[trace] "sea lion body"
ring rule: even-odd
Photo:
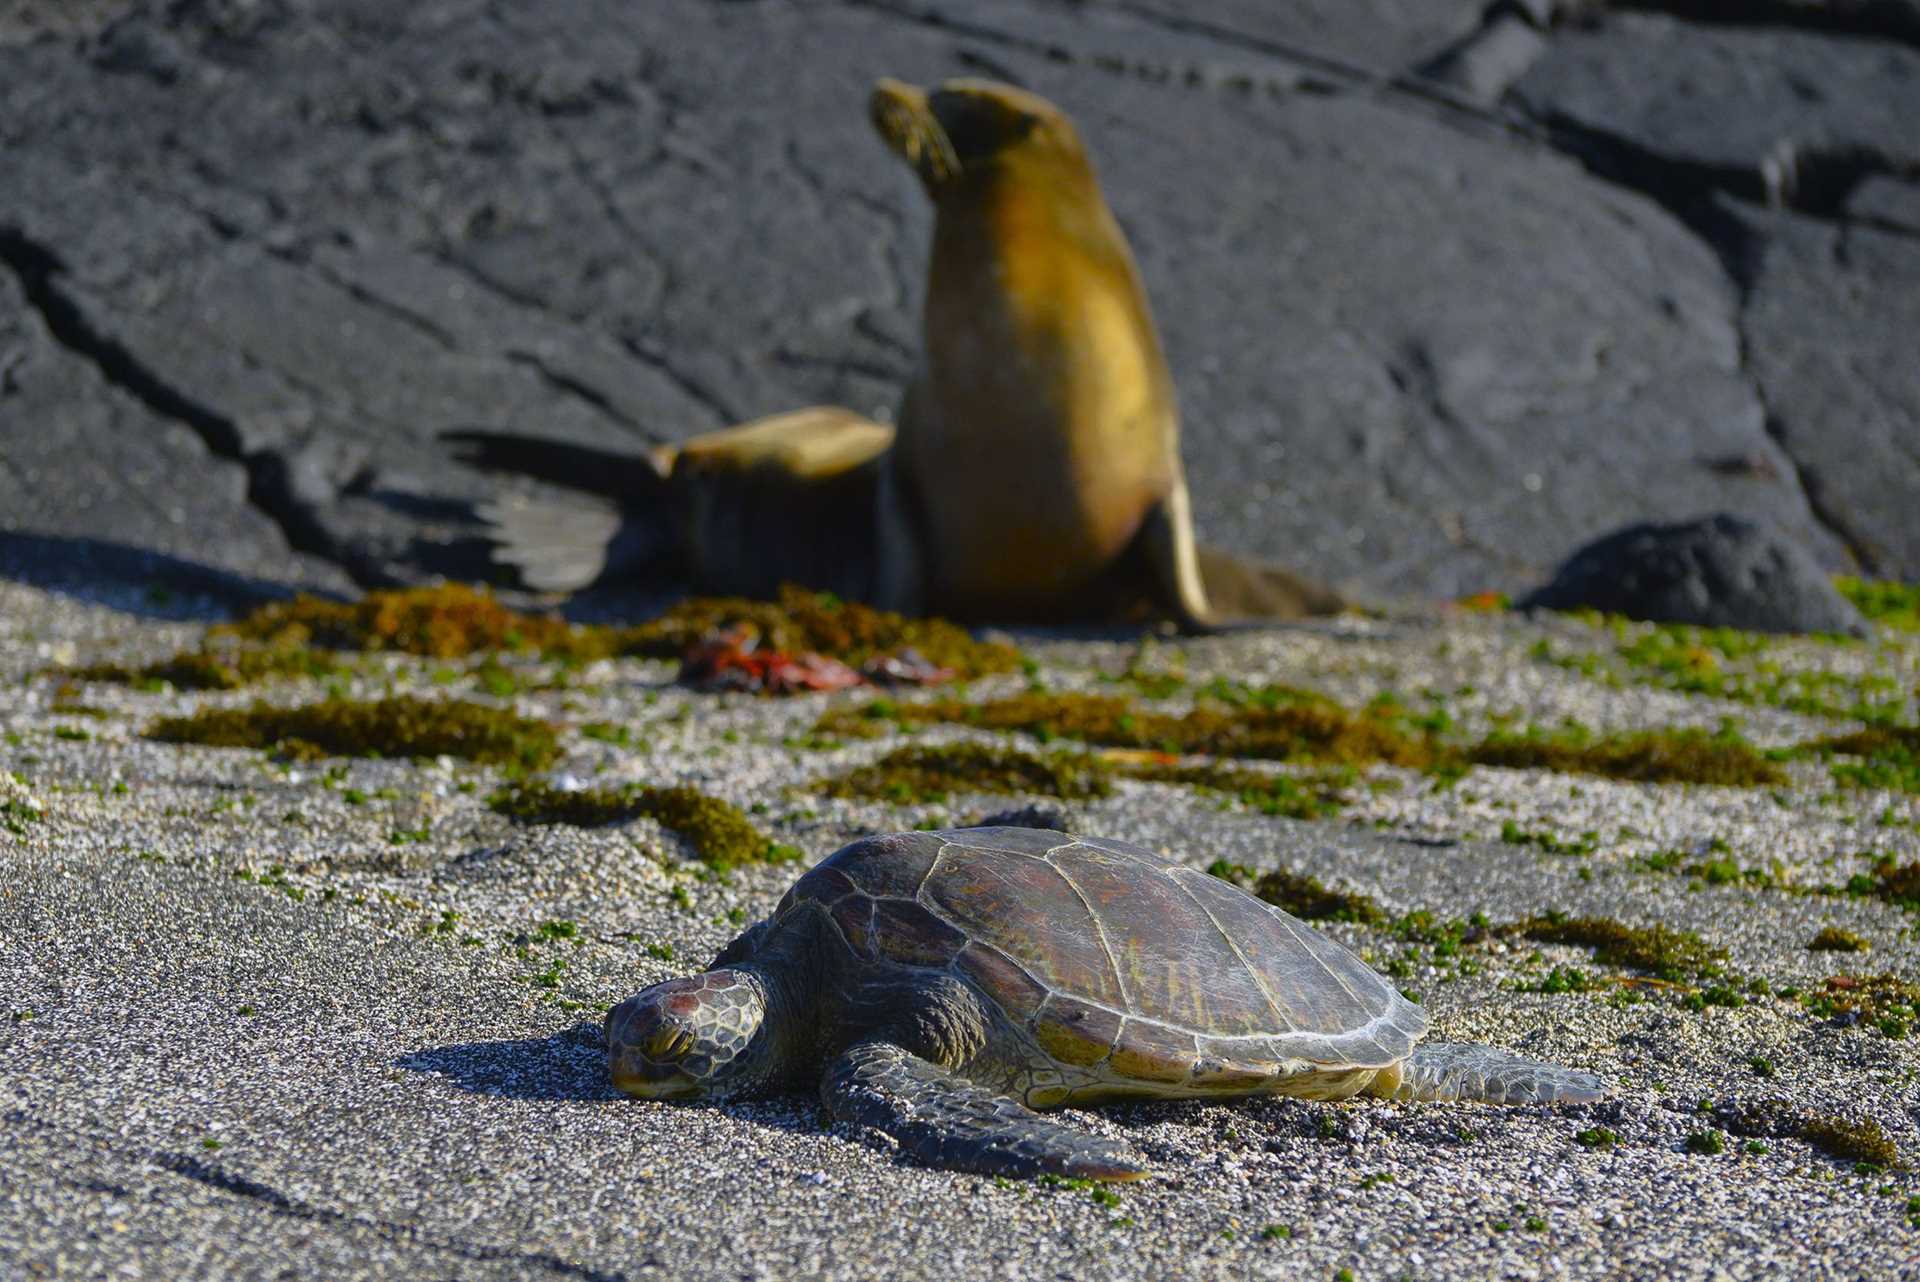
[[[921,361],[893,428],[834,407],[816,407],[702,435],[653,453],[653,473],[632,500],[672,527],[664,538],[634,540],[637,546],[677,545],[681,567],[700,591],[761,595],[784,581],[799,582],[896,610],[1000,621],[1054,621],[1159,615],[1200,631],[1240,614],[1272,620],[1339,610],[1335,594],[1281,570],[1209,554],[1207,564],[1224,568],[1225,602],[1210,601],[1192,525],[1174,388],[1131,250],[1103,195],[1079,135],[1064,114],[1038,95],[989,81],[958,79],[930,91],[884,79],[873,90],[869,112],[882,139],[917,173],[935,208]],[[528,583],[563,588],[574,567],[603,564],[571,547],[540,543],[567,523],[511,511],[501,515],[499,560],[517,565]]]
[[[960,94],[988,94],[1037,122],[1025,138],[926,183],[937,208],[924,312],[925,360],[901,416],[897,463],[914,493],[922,523],[929,597],[943,609],[963,616],[1032,618],[1079,613],[1136,541],[1147,516],[1182,481],[1172,383],[1131,254],[1069,123],[1042,100],[1000,87],[958,81],[930,97],[887,83],[877,89],[935,114]]]

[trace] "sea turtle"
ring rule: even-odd
[[[1333,1100],[1364,1092],[1396,1099],[1456,1099],[1518,1104],[1594,1101],[1610,1089],[1602,1078],[1469,1044],[1420,1043],[1428,1017],[1352,953],[1296,919],[1221,880],[1126,842],[1031,828],[989,827],[881,835],[852,842],[799,878],[771,916],[728,945],[705,973],[658,983],[612,1009],[605,1024],[611,1076],[619,1090],[645,1098],[722,1097],[816,1085],[831,1115],[890,1133],[909,1156],[929,1164],[993,1174],[1135,1179],[1149,1173],[1119,1146],[1042,1118],[1037,1110],[1123,1098],[1212,1098],[1269,1093]]]

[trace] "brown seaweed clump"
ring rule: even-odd
[[[1690,931],[1659,924],[1647,927],[1630,926],[1610,918],[1587,917],[1571,918],[1554,912],[1517,923],[1519,934],[1536,942],[1588,947],[1595,949],[1595,960],[1601,964],[1640,970],[1664,980],[1682,980],[1717,975],[1726,958],[1725,952]]]
[[[1805,1119],[1797,1129],[1797,1136],[1816,1148],[1838,1159],[1883,1169],[1901,1165],[1896,1142],[1872,1119],[1853,1120],[1828,1116],[1816,1116]]]
[[[1808,951],[1856,953],[1869,951],[1872,945],[1866,938],[1853,931],[1834,926],[1826,926],[1814,935],[1807,945]]]
[[[833,708],[816,723],[815,733],[829,737],[873,737],[899,727],[949,723],[987,730],[1027,733],[1045,741],[1059,737],[1114,748],[1356,767],[1384,764],[1438,772],[1457,771],[1471,765],[1542,769],[1634,781],[1773,786],[1787,781],[1783,769],[1739,736],[1692,730],[1657,730],[1602,736],[1572,727],[1548,734],[1496,733],[1465,747],[1446,743],[1433,733],[1413,734],[1386,706],[1355,712],[1312,692],[1270,688],[1236,700],[1204,698],[1183,715],[1162,712],[1120,695],[1034,692],[977,703],[950,697],[924,702],[874,701],[859,709]]]
[[[1798,1139],[1830,1157],[1846,1162],[1884,1170],[1902,1166],[1896,1142],[1871,1118],[1858,1119],[1813,1113],[1783,1098],[1725,1102],[1713,1109],[1713,1117],[1735,1135]]]
[[[1215,762],[1183,763],[1177,761],[1108,759],[1114,773],[1142,781],[1182,785],[1226,796],[1259,813],[1300,820],[1320,819],[1339,813],[1345,804],[1341,791],[1352,783],[1358,774],[1349,766],[1300,775],[1273,773]]]
[[[432,700],[409,696],[394,696],[373,701],[332,698],[308,705],[281,707],[262,702],[240,709],[204,709],[186,716],[161,718],[146,729],[146,737],[166,742],[273,750],[289,756],[432,757],[446,755],[518,771],[541,769],[560,755],[554,727],[501,708],[458,700]]]
[[[818,653],[854,668],[911,650],[934,667],[950,669],[962,679],[1019,670],[1025,658],[1010,645],[977,640],[961,626],[939,618],[912,618],[787,584],[772,602],[738,598],[691,598],[675,605],[659,618],[625,631],[625,652],[653,657],[680,658],[715,632],[743,630],[760,648],[793,654]]]
[[[489,590],[458,583],[424,587],[370,591],[359,601],[339,602],[302,594],[290,601],[265,604],[236,622],[217,626],[211,634],[277,645],[305,644],[340,650],[397,652],[441,659],[463,658],[483,651],[524,650],[552,653],[556,657],[599,657],[611,652],[612,638],[597,641],[595,635],[613,630],[577,628],[555,615],[535,615],[513,610],[499,602]]]
[[[1058,753],[1042,756],[1016,749],[959,742],[940,746],[904,748],[817,786],[828,796],[872,798],[902,804],[945,801],[953,793],[1041,794],[1066,799],[1101,798],[1112,793],[1111,772],[1098,758],[1084,754]]]
[[[1326,772],[1305,778],[1207,762],[1190,764],[1135,750],[1112,750],[1100,753],[1064,752],[1041,755],[1010,747],[959,743],[938,746],[901,748],[872,763],[817,785],[824,795],[873,798],[903,804],[945,801],[952,793],[1031,793],[1073,800],[1109,796],[1115,777],[1186,786],[1225,796],[1259,813],[1301,819],[1321,818],[1340,811],[1340,789],[1352,781],[1350,772]]]
[[[1217,860],[1207,868],[1208,873],[1248,890],[1257,897],[1303,920],[1330,920],[1384,927],[1392,919],[1372,897],[1360,892],[1334,890],[1310,875],[1279,868],[1260,873],[1246,866],[1223,860]]]
[[[1596,775],[1626,781],[1662,783],[1679,782],[1740,786],[1778,785],[1786,782],[1785,771],[1742,738],[1695,729],[1667,729],[1596,737],[1578,732],[1525,736],[1495,733],[1467,750],[1465,756],[1471,764]]]
[[[797,859],[800,851],[769,838],[736,806],[690,787],[638,785],[623,788],[563,790],[541,781],[525,781],[496,792],[487,802],[493,810],[522,822],[590,827],[622,823],[638,817],[649,817],[682,837],[706,865],[721,871],[748,863],[777,863]]]
[[[55,671],[66,681],[98,682],[140,686],[170,685],[179,690],[235,690],[267,680],[300,678],[327,679],[348,675],[349,670],[332,651],[284,641],[269,645],[222,644],[217,638],[198,649],[181,651],[165,659],[142,665],[105,663]]]
[[[1871,874],[1857,874],[1850,880],[1846,889],[1850,894],[1871,895],[1908,911],[1920,911],[1920,861],[1910,861],[1905,864],[1898,864],[1890,854],[1876,861]]]
[[[985,730],[1026,732],[1043,740],[1066,738],[1103,746],[1186,754],[1361,765],[1378,762],[1417,767],[1432,764],[1434,748],[1399,731],[1383,719],[1349,712],[1328,699],[1304,698],[1297,702],[1237,706],[1208,702],[1180,715],[1149,710],[1122,696],[1067,693],[1031,693],[977,703],[950,698],[921,703],[878,702],[863,710],[834,710],[815,729],[821,734],[870,736],[891,721],[903,724],[954,723]]]
[[[583,662],[626,655],[679,659],[718,631],[737,632],[765,649],[796,654],[817,653],[854,667],[912,650],[933,666],[952,669],[963,678],[1016,670],[1024,658],[1011,646],[975,640],[965,629],[942,619],[913,619],[788,584],[773,602],[734,598],[693,598],[679,602],[657,619],[631,627],[573,625],[556,615],[524,613],[501,604],[488,589],[449,584],[432,587],[375,591],[356,602],[336,602],[303,595],[290,602],[269,604],[215,631],[245,640],[366,651],[396,651],[447,660],[502,650],[529,651],[549,659]]]

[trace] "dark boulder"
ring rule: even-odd
[[[1864,637],[1871,630],[1860,612],[1840,594],[1804,548],[1756,522],[1726,513],[1687,522],[1636,524],[1603,537],[1575,553],[1551,581],[1521,602],[1522,607],[1561,610],[1589,608],[1642,620],[1782,633],[1840,633]]]

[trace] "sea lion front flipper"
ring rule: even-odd
[[[703,476],[755,474],[783,477],[797,483],[832,480],[879,458],[893,445],[894,429],[839,406],[811,406],[696,435],[662,453],[672,478],[678,482],[697,474]]]

